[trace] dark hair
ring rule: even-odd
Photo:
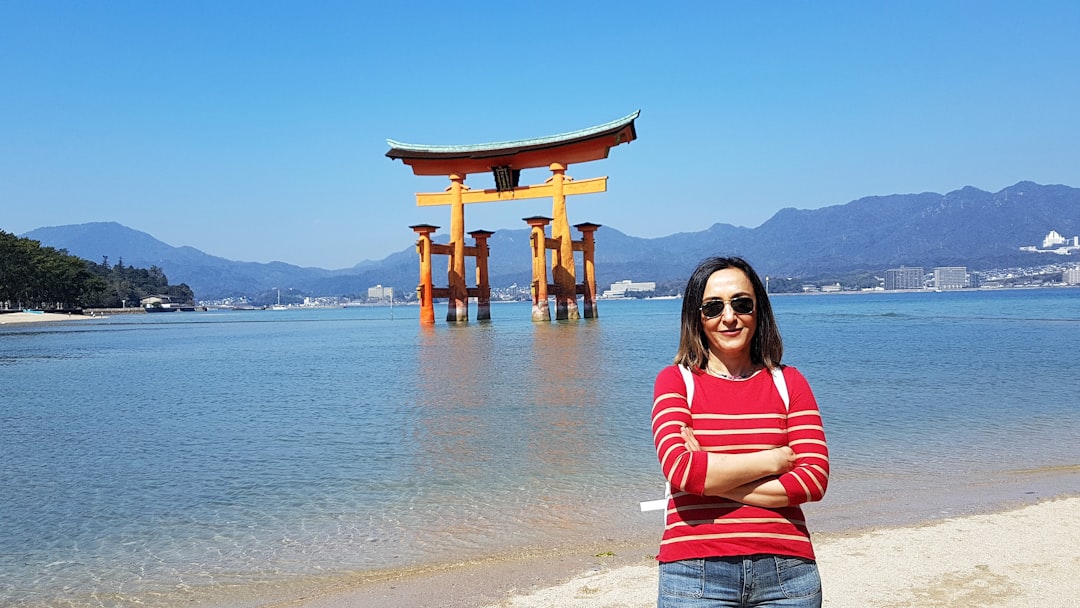
[[[674,364],[683,365],[693,370],[705,368],[709,357],[709,345],[704,331],[700,309],[708,279],[717,271],[732,268],[740,270],[747,276],[753,286],[757,318],[756,330],[751,340],[751,360],[754,364],[763,365],[771,369],[780,367],[783,351],[782,341],[765,287],[757,274],[747,261],[738,257],[713,257],[702,261],[693,272],[686,286],[683,296],[679,347],[674,360]]]

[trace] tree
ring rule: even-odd
[[[35,247],[39,246],[40,242],[19,238],[0,229],[0,302],[8,302],[20,307],[23,300],[28,297],[32,271],[32,253]]]
[[[156,266],[146,269],[124,266],[122,260],[110,268],[106,256],[99,265],[71,255],[65,251],[41,246],[40,242],[16,236],[0,230],[0,302],[8,306],[49,308],[58,307],[119,307],[127,303],[137,304],[140,299],[152,295],[168,295],[184,303],[193,302],[194,294],[186,284],[170,286],[164,272]]]

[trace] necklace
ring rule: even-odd
[[[756,368],[742,374],[734,374],[734,375],[714,370],[711,366],[707,366],[705,371],[709,374],[723,379],[734,380],[743,380],[751,377],[758,371]]]

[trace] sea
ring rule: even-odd
[[[528,303],[492,304],[492,321],[449,324],[420,325],[416,306],[130,314],[57,323],[0,326],[0,606],[112,606],[241,605],[237,598],[282,596],[282,590],[530,551],[659,540],[661,513],[640,511],[638,502],[662,497],[663,485],[649,431],[653,380],[676,351],[681,300],[600,301],[596,319],[533,323]],[[824,416],[833,473],[825,500],[805,507],[812,531],[824,533],[909,524],[1080,493],[1080,288],[772,296],[785,347],[784,363],[797,367],[810,382]]]

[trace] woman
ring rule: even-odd
[[[674,364],[660,371],[655,382],[652,423],[658,458],[671,487],[660,551],[659,608],[733,606],[800,608],[821,606],[822,593],[810,536],[799,504],[822,499],[829,476],[828,452],[819,411],[807,380],[794,367],[781,367],[782,342],[765,289],[755,271],[742,258],[713,258],[702,261],[689,280],[683,297],[680,342]],[[692,382],[692,403],[687,403],[688,383]],[[679,365],[693,371],[685,379]],[[782,381],[773,377],[773,370],[781,370]]]

